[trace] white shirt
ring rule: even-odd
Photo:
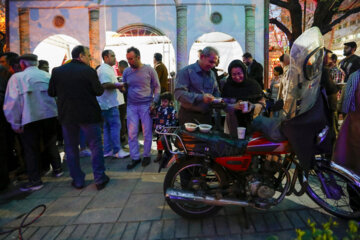
[[[289,85],[289,80],[287,78],[288,73],[289,69],[289,65],[283,67],[283,75],[280,81],[281,86],[282,84],[282,89],[281,93],[279,91],[279,94],[281,94],[281,100],[282,98],[285,102],[285,100],[287,97]]]
[[[34,66],[30,67],[27,67],[24,71],[13,74],[9,80],[6,91],[3,109],[7,120],[11,125],[14,130],[17,130],[26,124],[40,120],[55,117],[58,115],[55,99],[49,96],[47,92],[50,78],[50,74],[41,70]]]
[[[105,89],[104,93],[101,96],[97,97],[98,102],[100,106],[101,110],[107,110],[114,107],[124,104],[124,98],[122,93],[117,89]],[[97,70],[98,76],[101,83],[101,84],[108,83],[114,83],[118,82],[113,67],[105,63],[103,63]]]

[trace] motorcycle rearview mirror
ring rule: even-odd
[[[317,75],[321,74],[322,63],[323,59],[323,49],[322,47],[318,47],[309,54],[305,59],[303,67],[304,76],[306,80],[311,81],[317,77]]]

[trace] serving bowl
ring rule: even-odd
[[[206,124],[199,124],[198,126],[201,132],[206,133],[210,131],[212,127],[212,125]]]
[[[190,132],[191,132],[195,131],[198,126],[197,124],[191,123],[185,123],[184,126],[185,124],[185,129]]]

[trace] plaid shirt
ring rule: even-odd
[[[345,75],[344,71],[336,66],[332,67],[329,71],[329,73],[331,80],[333,80],[335,84],[344,83]]]

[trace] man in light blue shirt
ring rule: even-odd
[[[112,156],[116,158],[124,158],[130,155],[129,153],[124,151],[121,146],[120,137],[121,124],[120,120],[120,116],[118,106],[124,103],[124,98],[122,93],[118,90],[120,86],[117,80],[113,66],[117,63],[114,52],[111,50],[105,50],[102,52],[102,56],[104,63],[98,68],[97,72],[101,83],[104,89],[104,92],[101,96],[97,97],[100,107],[102,111],[102,115],[104,122],[103,126],[104,138],[104,157]]]
[[[214,73],[211,69],[214,68],[218,60],[218,52],[215,48],[207,47],[201,51],[199,60],[195,63],[185,67],[179,71],[176,77],[175,90],[174,94],[176,99],[180,104],[179,115],[179,124],[182,125],[187,122],[210,124],[212,124],[212,111],[210,107],[210,104],[215,98],[220,96],[220,92],[216,81],[216,77]]]
[[[126,167],[130,169],[134,168],[140,161],[139,143],[138,140],[139,120],[141,120],[144,139],[144,149],[142,166],[147,166],[151,160],[150,154],[152,141],[152,120],[150,116],[150,110],[159,99],[160,89],[160,85],[156,71],[150,66],[141,63],[139,49],[132,47],[127,50],[126,57],[130,66],[131,67],[124,69],[123,78],[127,92],[127,122],[130,152],[132,162]]]

